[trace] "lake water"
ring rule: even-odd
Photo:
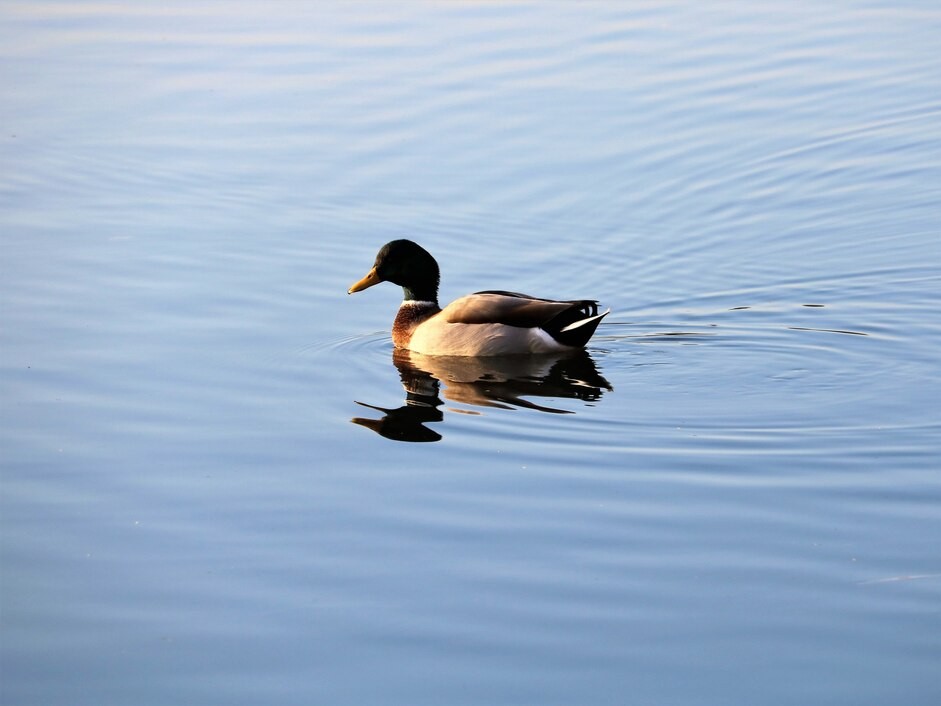
[[[3,706],[197,704],[736,704],[941,704],[941,7],[932,2],[243,3],[6,1],[0,9],[0,468],[2,472],[0,660]],[[558,298],[593,297],[612,310],[584,355],[564,360],[448,361],[393,355],[389,329],[401,292],[389,284],[347,297],[384,242],[404,236],[424,244],[441,262],[444,301],[473,290],[509,289]]]

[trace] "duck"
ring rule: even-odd
[[[599,313],[598,301],[588,299],[563,301],[535,297],[511,291],[491,290],[477,292],[459,298],[442,308],[438,302],[440,271],[437,261],[427,250],[411,240],[399,239],[386,243],[379,251],[369,272],[348,289],[348,294],[360,292],[385,281],[402,287],[403,297],[392,326],[392,339],[395,347],[426,355],[445,356],[487,356],[557,354],[583,349],[609,310]]]

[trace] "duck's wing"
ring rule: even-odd
[[[500,324],[522,328],[547,328],[561,330],[584,319],[598,315],[598,303],[593,300],[558,301],[539,298],[513,292],[488,290],[461,297],[447,306],[440,314],[448,323],[481,324]]]

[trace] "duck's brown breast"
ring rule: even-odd
[[[415,329],[419,325],[439,312],[440,308],[432,302],[420,302],[404,301],[400,307],[393,323],[392,336],[394,345],[399,348],[407,348]]]

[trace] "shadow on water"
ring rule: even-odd
[[[560,398],[596,401],[613,388],[599,372],[590,355],[584,350],[558,357],[554,355],[483,358],[428,356],[403,350],[394,350],[393,362],[399,373],[406,395],[404,404],[397,408],[389,409],[357,401],[359,405],[383,413],[379,419],[354,417],[351,422],[370,429],[389,439],[414,442],[439,441],[443,436],[425,424],[444,421],[443,400],[473,406],[505,409],[524,408],[553,414],[571,414],[571,410],[560,409],[535,403],[526,398]]]

